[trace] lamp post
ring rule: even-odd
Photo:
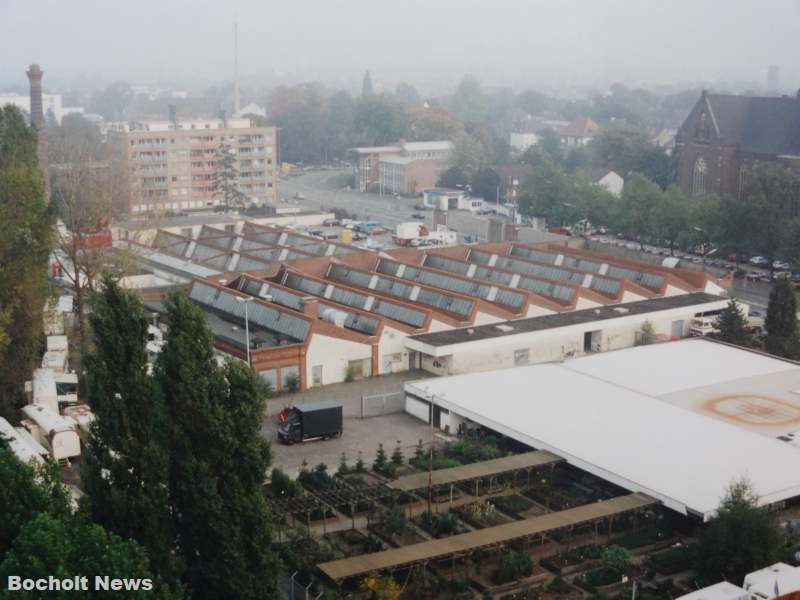
[[[247,362],[248,366],[251,366],[250,348],[249,329],[249,322],[248,305],[253,299],[253,297],[241,297],[237,296],[236,298],[237,302],[243,302],[245,310],[245,318],[246,340],[246,350]]]

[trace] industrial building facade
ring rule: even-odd
[[[122,197],[123,208],[133,215],[156,212],[204,210],[224,204],[221,195],[212,188],[220,167],[216,158],[221,144],[228,145],[233,156],[236,175],[235,187],[244,195],[247,204],[258,206],[275,202],[278,196],[278,172],[276,166],[276,129],[272,127],[255,127],[248,118],[181,121],[151,121],[114,124],[108,132],[108,139],[112,152],[112,164]]]
[[[509,366],[538,362],[543,356],[555,359],[585,349],[586,336],[571,331],[569,343],[556,340],[551,320],[578,323],[583,328],[606,331],[608,335],[592,334],[588,339],[591,353],[631,345],[644,319],[651,318],[659,334],[682,338],[692,316],[721,309],[727,302],[719,285],[704,274],[635,263],[554,244],[493,243],[428,249],[397,248],[375,252],[305,234],[284,227],[246,222],[234,227],[219,228],[205,225],[184,231],[159,230],[144,244],[128,240],[128,247],[142,254],[142,261],[166,280],[177,281],[170,272],[189,283],[189,296],[207,313],[218,350],[244,360],[247,355],[246,328],[250,329],[250,357],[254,368],[277,389],[286,388],[295,377],[300,389],[421,367],[437,373],[479,369],[482,365]],[[483,339],[485,329],[498,334],[499,352],[457,352],[458,359],[444,357],[448,344],[435,342],[437,335],[468,340]],[[547,320],[553,332],[531,325],[537,318]],[[518,329],[525,339],[524,344],[509,334]],[[527,347],[527,361],[514,353]],[[455,345],[470,349],[469,342]]]

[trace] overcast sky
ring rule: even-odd
[[[338,0],[209,0],[0,0],[0,83],[25,83],[23,71],[30,62],[39,62],[52,82],[127,80],[135,84],[172,82],[181,85],[221,82],[232,78],[234,14],[239,16],[240,71],[244,80],[319,79],[333,83],[352,82],[367,68],[380,88],[405,79],[422,87],[458,81],[464,73],[474,73],[486,84],[512,85],[516,88],[595,85],[611,81],[659,83],[733,81],[763,81],[768,64],[781,66],[781,87],[792,89],[800,86],[800,34],[800,0]]]

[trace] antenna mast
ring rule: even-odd
[[[238,18],[235,18],[234,25],[234,115],[238,116],[240,109],[239,80],[238,63]]]

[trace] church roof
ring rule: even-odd
[[[783,155],[800,155],[800,98],[790,97],[758,97],[715,94],[707,94],[706,99],[715,132],[722,144],[737,144],[740,151],[758,154]]]

